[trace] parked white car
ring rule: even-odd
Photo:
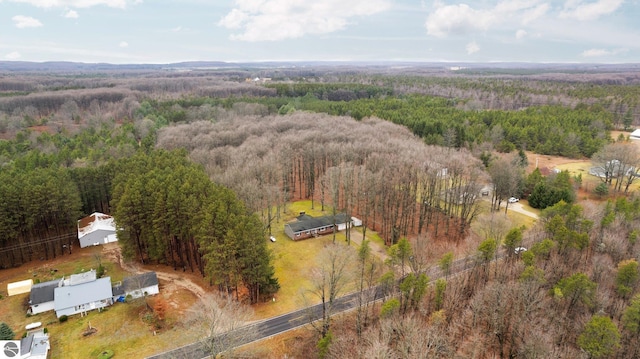
[[[514,203],[519,202],[519,199],[515,197],[510,197],[508,200],[509,203]]]
[[[517,255],[522,253],[528,250],[526,249],[528,248],[522,247],[516,247],[514,250],[515,254]]]
[[[270,236],[270,241],[272,242],[276,242],[276,238],[274,236]]]

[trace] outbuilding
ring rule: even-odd
[[[31,279],[27,279],[29,280],[25,280],[17,282],[9,283],[7,286],[7,290],[8,296],[11,296],[25,293],[29,293],[33,285],[33,280]]]
[[[78,221],[78,237],[81,248],[94,245],[100,245],[117,241],[116,228],[115,222],[112,216],[97,212],[83,218]]]

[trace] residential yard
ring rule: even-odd
[[[313,269],[318,262],[318,255],[326,245],[333,242],[333,235],[328,235],[297,241],[291,240],[284,232],[284,224],[293,220],[302,212],[315,217],[333,214],[328,209],[324,212],[320,211],[320,202],[315,203],[315,209],[311,209],[311,201],[299,201],[289,205],[281,221],[272,224],[272,235],[276,237],[276,242],[269,242],[268,245],[271,249],[274,257],[275,274],[279,281],[281,288],[272,301],[268,301],[255,306],[255,312],[258,319],[266,318],[290,312],[305,306],[302,295],[304,291],[310,288]],[[378,258],[387,257],[382,240],[375,232],[367,230],[367,239],[372,241],[371,247]],[[361,229],[357,228],[351,232],[351,245],[356,249],[361,244],[362,238]],[[346,244],[346,238],[344,232],[336,233],[336,243]]]
[[[176,271],[171,267],[160,265],[134,265],[122,262],[116,243],[110,246],[75,249],[72,255],[67,255],[48,261],[34,261],[17,268],[0,271],[0,320],[9,323],[19,337],[24,333],[24,326],[39,320],[49,331],[52,345],[51,358],[95,358],[105,350],[114,350],[116,357],[139,358],[166,350],[195,341],[198,336],[194,329],[183,323],[183,319],[202,295],[213,290],[208,284],[207,280],[196,273]],[[65,323],[59,323],[53,312],[27,317],[26,313],[28,294],[6,297],[6,285],[10,282],[32,278],[36,281],[45,281],[97,268],[100,261],[105,268],[106,274],[115,282],[141,270],[153,270],[157,272],[160,283],[160,297],[166,301],[169,307],[164,325],[160,328],[155,327],[145,300],[141,300],[128,303],[117,303],[103,312],[92,311],[85,317],[73,316]],[[284,233],[284,223],[294,220],[302,210],[313,217],[332,214],[327,206],[327,211],[320,211],[320,203],[316,202],[313,210],[310,201],[299,201],[288,206],[280,221],[272,225],[272,233],[276,238],[276,242],[267,242],[273,253],[275,269],[281,288],[272,299],[253,307],[256,320],[290,312],[305,305],[301,293],[311,285],[311,273],[324,246],[333,241],[333,234],[299,241],[290,240]],[[458,244],[426,240],[430,256],[428,260],[432,262],[448,251],[454,251],[456,258],[474,253],[479,239],[473,236]],[[538,213],[522,200],[519,204],[520,210],[508,210],[507,216],[514,226],[532,227],[536,219],[525,212]],[[583,183],[590,186],[587,161],[562,161],[555,166],[577,173],[587,172],[583,175]],[[367,230],[367,238],[376,257],[381,263],[388,257],[382,239],[373,231]],[[352,230],[352,245],[355,250],[362,240],[361,227]],[[287,343],[295,343],[300,331],[285,336]],[[345,233],[337,233],[335,242],[345,245]],[[276,340],[265,344],[260,347],[282,346],[284,342]],[[83,335],[90,326],[96,330],[92,335]],[[483,211],[488,211],[488,203],[482,203]],[[153,306],[154,298],[147,298],[149,305]],[[552,164],[552,158],[548,158],[548,163]]]
[[[51,358],[95,358],[105,350],[114,350],[115,357],[140,358],[198,340],[198,332],[182,322],[192,307],[204,293],[214,291],[208,285],[207,281],[196,273],[176,271],[171,267],[156,264],[142,266],[123,262],[116,243],[105,246],[77,249],[71,254],[47,261],[34,261],[17,268],[0,271],[0,293],[4,296],[0,301],[0,320],[7,322],[20,337],[25,331],[24,326],[30,323],[40,321],[50,334],[51,346]],[[160,295],[146,299],[151,307],[155,299],[162,297],[169,306],[166,322],[162,328],[156,329],[151,318],[151,313],[144,300],[115,304],[102,312],[93,311],[83,318],[78,315],[71,316],[67,322],[61,324],[52,312],[27,317],[28,294],[6,297],[6,285],[11,282],[30,278],[42,282],[97,268],[99,261],[105,267],[106,273],[115,282],[137,272],[149,270],[156,271],[160,282]],[[321,212],[319,202],[312,211],[310,201],[300,201],[289,206],[283,220],[273,226],[273,235],[277,238],[276,242],[267,242],[275,257],[274,265],[281,287],[272,300],[254,306],[256,320],[293,311],[304,305],[301,292],[311,284],[311,271],[323,247],[334,240],[331,235],[294,242],[284,234],[284,223],[293,219],[302,211],[313,216],[329,215],[329,211]],[[382,261],[387,254],[382,241],[375,232],[368,230],[367,235],[374,253]],[[362,234],[359,228],[352,231],[352,245],[354,249],[361,244]],[[345,233],[337,233],[336,242],[345,244]],[[82,335],[91,327],[96,329],[92,335]]]

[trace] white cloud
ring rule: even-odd
[[[529,9],[523,12],[522,19],[522,24],[528,24],[537,19],[542,17],[543,16],[549,11],[550,7],[551,6],[547,3],[543,3],[531,9]]]
[[[485,31],[495,26],[509,22],[514,22],[526,24],[535,20],[541,17],[548,11],[549,7],[548,3],[542,3],[538,0],[505,0],[496,4],[493,8],[487,9],[475,9],[466,4],[450,5],[444,5],[438,2],[434,11],[429,14],[425,23],[425,26],[429,35],[437,37],[444,37],[450,34],[461,34],[470,33],[476,31]]]
[[[124,48],[128,47],[129,45],[126,41],[122,41],[119,43],[119,47]]]
[[[611,54],[611,52],[607,50],[603,49],[589,49],[591,50],[586,50],[582,52],[581,56],[584,57],[599,57],[609,55]]]
[[[79,17],[78,13],[76,11],[72,10],[68,10],[64,15],[65,18],[71,18],[75,19]]]
[[[11,60],[16,60],[20,58],[21,56],[22,55],[18,52],[16,51],[9,53],[4,56],[6,59]]]
[[[524,29],[520,29],[516,31],[515,35],[516,39],[520,40],[521,39],[525,38],[527,35],[527,31],[523,30]]]
[[[292,38],[299,38],[307,34],[322,34],[334,32],[346,28],[352,18],[371,15],[390,9],[391,4],[390,0],[330,0],[307,2],[296,0],[235,0],[235,7],[219,21],[217,25],[233,30],[239,30],[240,32],[232,35],[231,39],[246,41],[274,41]]]
[[[585,3],[581,0],[567,0],[565,3],[564,9],[559,16],[561,18],[573,18],[582,21],[595,20],[601,16],[610,14],[616,11],[622,4],[625,0],[599,0],[592,2]]]
[[[616,55],[622,53],[626,52],[629,50],[625,48],[616,49],[612,50],[600,49],[593,48],[593,49],[586,50],[581,53],[582,58],[583,57],[599,57]]]
[[[20,15],[17,15],[11,18],[14,22],[16,27],[19,28],[25,28],[40,27],[44,25],[38,20],[32,17]]]
[[[183,29],[182,28],[181,26],[177,26],[177,27],[171,29],[170,31],[173,32],[179,32]]]
[[[470,55],[480,51],[480,48],[478,44],[474,41],[473,41],[469,43],[468,43],[465,48],[468,54]]]
[[[129,0],[9,0],[10,2],[23,3],[29,4],[36,7],[43,8],[63,7],[84,8],[88,8],[94,6],[101,5],[105,5],[109,7],[118,8],[125,8]],[[136,0],[132,3],[137,4],[142,1]]]

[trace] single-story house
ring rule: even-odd
[[[83,314],[91,310],[99,309],[109,306],[113,303],[113,296],[110,277],[100,278],[96,279],[96,271],[91,271],[70,276],[69,280],[64,280],[64,285],[59,287],[54,288],[54,309],[58,318],[65,315]]]
[[[78,237],[81,248],[94,245],[99,245],[117,241],[115,221],[111,216],[97,212],[96,212],[84,218],[83,218],[78,221]]]
[[[44,330],[39,330],[30,333],[25,337],[20,340],[20,357],[17,358],[26,359],[47,359],[50,346],[48,334],[44,333]]]
[[[116,300],[121,296],[126,297],[130,295],[133,298],[137,298],[149,295],[155,295],[159,293],[159,284],[157,276],[155,272],[146,272],[138,275],[127,277],[121,282],[113,286],[112,290],[114,302]]]
[[[7,290],[8,296],[11,296],[25,293],[29,293],[33,284],[33,280],[31,279],[27,279],[29,280],[26,280],[10,283],[7,286]]]
[[[332,215],[314,218],[301,212],[301,214],[295,222],[285,224],[284,229],[285,233],[293,240],[298,240],[328,234],[334,232],[334,228],[338,231],[346,229],[347,223],[347,217],[345,213],[336,214],[334,219]]]
[[[37,314],[49,311],[54,310],[54,290],[63,284],[63,279],[59,279],[55,280],[34,284],[31,290],[29,302],[29,312],[32,314]]]
[[[640,140],[640,129],[637,129],[633,131],[629,136],[630,139],[639,140]]]

